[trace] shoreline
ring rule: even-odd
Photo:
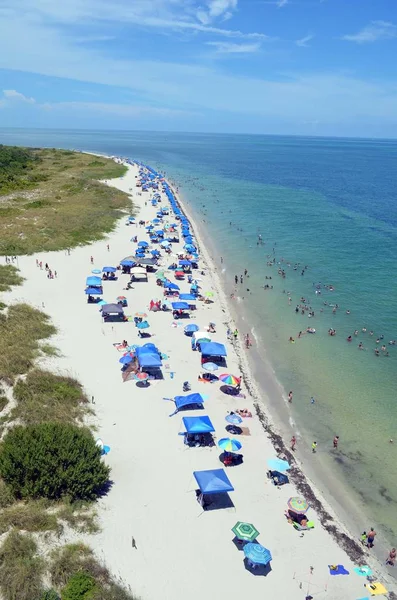
[[[302,485],[302,494],[308,484],[312,491],[312,495],[321,503],[325,521],[334,522],[342,527],[342,537],[350,547],[352,541],[358,548],[352,548],[352,555],[361,549],[358,539],[363,521],[370,522],[376,526],[376,521],[369,513],[362,518],[356,519],[357,505],[366,508],[357,490],[351,489],[347,481],[347,473],[336,473],[332,471],[331,459],[313,462],[311,458],[310,448],[307,444],[299,445],[298,456],[289,452],[289,437],[297,432],[296,423],[293,415],[288,409],[286,390],[279,379],[267,354],[266,343],[254,336],[255,342],[248,352],[240,343],[240,353],[246,360],[250,378],[255,382],[253,395],[257,397],[259,414],[264,412],[264,429],[275,441],[275,445],[281,453],[287,454],[295,460],[299,472],[297,482]],[[234,322],[238,325],[245,324],[246,330],[253,334],[249,317],[249,309],[245,308],[244,304],[229,300],[229,294],[226,290],[228,283],[225,277],[221,278],[222,267],[214,256],[208,256],[224,294],[226,304]],[[384,565],[383,558],[394,543],[378,532],[376,548],[372,550],[372,557],[381,569]],[[202,216],[193,207],[195,227],[200,233],[201,239],[206,235],[202,231],[205,227]],[[211,239],[206,247],[211,247],[211,254],[219,256],[219,251]],[[191,204],[180,192],[179,197],[183,207]],[[388,576],[394,580],[397,576],[394,572],[388,572]],[[179,187],[179,183],[173,182],[173,188]],[[270,395],[268,391],[269,385],[274,393]],[[356,539],[352,531],[358,532]],[[229,293],[233,287],[229,284]],[[258,348],[261,342],[264,347]],[[330,529],[334,528],[329,522]],[[259,368],[266,372],[259,372]],[[242,332],[242,327],[237,328]]]
[[[261,453],[266,446],[266,440],[270,438],[274,446],[285,455],[290,458],[290,451],[286,448],[284,443],[282,439],[278,433],[274,430],[274,426],[273,422],[272,417],[267,417],[264,413],[261,404],[261,399],[260,401],[261,394],[256,384],[256,382],[250,370],[248,362],[247,357],[242,347],[236,349],[235,345],[233,345],[234,351],[236,354],[237,360],[237,364],[241,365],[241,372],[243,373],[245,386],[252,397],[252,402],[255,407],[260,423],[259,430],[261,433],[259,437],[258,430],[254,430],[256,426],[252,418],[252,431],[253,429],[252,437],[255,438],[251,440],[247,440],[246,444],[247,448],[247,454],[248,458],[244,468],[247,470],[251,469],[249,479],[251,479],[251,474],[255,467],[261,468],[262,473],[256,471],[256,477],[260,477],[264,478],[265,466],[265,454],[263,457]],[[210,284],[216,291],[217,298],[221,298],[221,302],[215,306],[210,305],[210,310],[205,309],[203,311],[201,305],[196,313],[201,313],[205,311],[212,314],[216,312],[217,306],[221,308],[221,318],[226,318],[228,323],[233,320],[232,316],[230,312],[230,307],[227,300],[227,295],[223,289],[221,281],[217,272],[216,266],[207,251],[200,228],[191,217],[183,201],[178,194],[178,201],[183,211],[187,216],[190,222],[195,235],[199,243],[201,256],[204,256],[204,261],[206,265],[206,270],[210,276],[211,280]],[[103,534],[100,534],[97,539],[111,539],[112,541],[107,548],[105,552],[103,549],[106,546],[100,544],[99,547],[103,550],[98,550],[98,547],[96,548],[98,552],[103,552],[106,556],[106,552],[115,552],[116,556],[111,558],[114,564],[118,565],[117,556],[121,550],[118,549],[117,543],[117,531],[120,535],[125,529],[124,523],[121,523],[121,527],[119,521],[115,518],[119,515],[115,515],[114,518],[115,519],[114,523],[119,523],[118,528],[118,530],[113,532],[109,528],[109,524],[105,525]],[[120,439],[114,438],[115,442],[111,445],[114,450],[116,455],[113,459],[114,454],[111,452],[110,459],[111,462],[115,461],[114,466],[112,463],[112,469],[114,473],[114,477],[116,481],[116,487],[118,483],[118,477],[124,478],[127,473],[120,471],[120,465],[118,461],[123,460],[123,456],[117,455],[118,445],[121,444],[119,449],[123,448],[127,452],[131,442],[129,436],[125,434],[124,429],[120,434]],[[307,498],[312,500],[313,505],[318,511],[319,516],[324,520],[328,520],[327,508],[324,509],[322,505],[317,504],[318,500],[317,501],[317,496],[321,496],[321,494],[317,494],[317,489],[313,492],[308,488],[304,485],[309,485],[304,478],[301,481],[298,469],[293,468],[292,471],[293,475],[293,479],[295,479],[294,484],[300,491],[304,491],[308,494]],[[86,388],[93,390],[95,387],[95,395],[101,396],[103,392],[102,391],[102,381],[100,375],[98,375],[98,367],[94,364],[94,368],[90,368],[89,372],[85,371],[84,372],[83,382]],[[105,430],[107,435],[111,437],[112,425],[111,421],[113,421],[112,411],[109,412],[108,408],[103,404],[106,399],[102,399],[100,406],[98,400],[96,402],[98,406],[97,418],[96,419],[98,423],[102,425]],[[98,344],[101,340],[101,336],[103,337],[103,341],[109,342],[109,337],[114,339],[114,337],[105,326],[103,333],[98,336],[97,333],[96,328],[101,326],[97,321],[92,320],[93,327],[89,326],[88,321],[86,325],[86,330],[88,335],[92,334],[92,340],[97,340]],[[116,241],[116,236],[120,237],[120,246],[124,246],[126,248],[125,239],[125,227],[123,228],[120,221],[115,230],[108,238],[109,242],[112,248],[114,243],[119,245],[118,237]],[[338,534],[342,537],[336,538],[339,543],[335,546],[334,551],[335,552],[335,548],[340,546],[341,543],[346,543],[348,547],[348,551],[353,553],[357,552],[356,559],[357,560],[359,552],[358,551],[362,548],[353,540],[346,541],[346,534],[342,531]],[[100,244],[104,244],[104,242],[100,242],[87,246],[81,249],[79,248],[73,251],[73,255],[76,255],[76,262],[78,257],[80,260],[84,253],[87,261],[88,256],[91,251],[96,252],[97,251],[91,248],[100,248]],[[67,334],[63,339],[61,334],[61,351],[68,356],[73,352],[73,345],[77,338],[76,335],[80,332],[74,332],[75,337],[67,343],[65,348],[65,342],[67,342]],[[283,538],[286,544],[296,544],[296,538],[293,537],[294,533],[291,528],[279,531],[280,538]],[[106,518],[112,510],[112,505],[111,500],[113,500],[113,509],[114,507],[114,503],[113,492],[110,492],[109,499],[104,502],[101,510],[102,518]],[[117,380],[113,378],[114,361],[115,357],[112,348],[110,351],[106,351],[106,358],[113,361],[108,368],[108,377],[112,382]],[[143,507],[148,506],[147,502],[151,503],[152,501],[150,495],[147,491],[143,496],[141,500],[144,501],[141,507],[139,508],[137,518],[144,518],[145,510],[143,510]],[[155,404],[151,410],[154,412],[159,410],[165,414],[162,416],[158,426],[161,428],[166,429],[165,424],[167,421],[164,422],[164,415],[166,416],[169,411],[169,407],[166,407],[164,411],[160,408],[165,405],[160,403],[159,407]],[[187,507],[181,507],[178,503],[178,507],[182,512],[181,521],[179,522],[189,524],[192,528],[191,515],[193,513],[185,512]],[[130,503],[121,502],[117,507],[117,511],[120,511],[120,518],[125,517],[129,514],[130,508]],[[252,593],[259,593],[256,587],[254,581],[259,579],[257,578],[253,578],[250,575],[251,579],[244,578],[239,581],[245,581],[240,585],[248,585]],[[275,506],[277,506],[280,510],[280,498],[276,498],[277,491],[276,493],[272,488],[271,492],[267,491],[269,505],[275,502]],[[330,549],[330,543],[326,540],[331,539],[328,533],[335,533],[332,528],[330,532],[325,533],[328,539],[322,537],[321,527],[318,527],[315,531],[308,534],[310,537],[312,534],[320,534],[320,538],[324,541],[329,551]],[[85,357],[85,353],[80,353],[79,356],[68,362],[70,368],[73,364],[74,369],[81,369],[84,367],[79,365],[79,364],[83,356],[83,361]],[[130,561],[125,562],[124,557],[120,562],[120,570],[123,577],[128,573],[129,576]],[[164,387],[167,387],[167,391],[163,391],[157,383],[153,387],[156,389],[153,392],[157,390],[156,395],[160,396],[169,392],[172,393],[168,388],[171,388],[171,384],[169,385],[169,381],[164,382]],[[115,413],[120,418],[124,419],[124,412],[128,410],[123,398],[123,402],[121,407],[117,408],[117,404],[115,404]],[[243,506],[244,503],[245,511],[241,512],[242,515],[245,514],[248,521],[250,511],[251,512],[258,511],[258,506],[257,508],[255,504],[255,509],[249,509],[249,506],[243,502],[243,497],[240,495],[239,500]],[[165,436],[166,443],[170,443],[178,447],[180,440],[176,437],[168,438],[166,432],[159,431],[159,435],[161,434]],[[228,511],[215,511],[219,517],[218,521],[221,521],[222,527],[218,532],[224,538],[224,534],[220,533],[223,531],[223,526],[226,522],[226,518],[224,514],[222,516],[220,513],[225,513]],[[181,459],[188,463],[192,462],[192,471],[195,466],[194,453],[196,452],[192,449],[189,454],[189,461],[186,456]],[[298,587],[292,587],[292,593],[290,590],[289,597],[292,598],[301,598],[301,593],[299,592]],[[307,552],[311,552],[310,558],[314,558],[313,559],[312,565],[317,558],[314,554],[312,557],[313,552],[311,547],[309,551],[308,545],[310,540],[307,537],[307,544],[306,539],[301,542],[305,544],[305,549]],[[177,452],[175,455],[175,448],[171,448],[167,449],[172,457],[177,461],[178,457],[180,458],[180,454],[177,447]],[[134,454],[132,454],[132,463],[137,470],[142,469],[142,465],[136,459]],[[222,565],[230,567],[230,561],[234,559],[232,555],[228,554],[228,551],[225,551],[225,556],[227,556],[227,562],[223,561]],[[208,457],[200,456],[201,460],[197,459],[204,467],[204,463],[210,463],[214,464],[214,456],[211,460],[207,460]],[[190,504],[195,502],[189,495],[185,495],[182,500],[182,502],[189,504],[189,511],[190,509]],[[107,181],[108,185],[115,185],[117,187],[123,184],[123,180],[113,180],[108,183]],[[274,574],[276,576],[277,568],[275,564],[274,572],[272,576],[272,573],[266,581],[266,585],[272,585],[271,580]],[[176,596],[175,590],[170,590],[170,595],[168,595],[168,590],[164,595],[164,597],[169,598],[175,598]],[[240,472],[236,472],[236,476],[233,468],[230,477],[237,480],[240,478]],[[62,360],[54,360],[53,364],[57,366],[57,368],[62,368],[61,365],[63,361]],[[79,306],[81,305],[77,304],[83,301],[83,300],[79,291],[79,297],[76,296],[76,305]],[[134,195],[133,199],[135,204],[136,209],[138,210],[139,199]],[[258,447],[259,448],[249,448],[249,442],[256,442]],[[163,476],[156,472],[156,483],[158,483],[157,479],[158,480],[163,481]],[[195,528],[195,532],[198,537],[202,526],[198,525],[198,530],[196,525]],[[208,559],[206,562],[205,559],[201,567],[209,568]],[[330,528],[334,526],[337,523],[340,528],[343,529],[339,523],[335,522],[331,521]],[[193,366],[193,371],[189,365],[190,373],[197,372],[197,367]],[[203,531],[203,535],[207,536],[204,542],[208,543],[208,532]],[[382,574],[382,579],[387,581],[389,574]],[[259,509],[262,512],[267,503],[262,503]],[[221,342],[224,335],[223,330],[218,336]],[[330,556],[324,560],[328,560],[332,563],[334,562],[333,557]],[[317,552],[319,550],[317,547],[317,542],[313,539],[313,543]],[[153,588],[147,597],[149,598],[154,597],[153,592]],[[169,344],[171,348],[171,341],[159,342],[161,344],[165,343],[165,345]],[[151,483],[149,489],[152,489],[153,493],[156,494],[156,488],[151,487],[152,485]],[[175,330],[171,330],[169,334],[171,338],[171,333],[175,334],[179,332]],[[203,515],[201,519],[212,516],[213,517],[215,513],[211,515]],[[175,344],[172,348],[172,352],[178,353],[177,352]],[[136,396],[141,393],[139,389],[138,392],[134,392],[132,396]],[[138,409],[142,421],[143,419],[142,410]],[[282,527],[283,520],[278,522],[278,527]],[[179,360],[183,360],[183,356],[184,354],[182,350]],[[59,311],[55,314],[57,318],[61,318]],[[53,306],[53,310],[49,312],[52,317],[55,310]],[[196,597],[201,597],[200,587],[197,591],[199,595]],[[145,585],[143,585],[144,590],[140,590],[142,594],[145,594]],[[135,446],[135,450],[138,456],[139,448]],[[249,481],[250,480],[245,480],[243,476],[242,481],[245,481],[247,486]],[[174,473],[173,478],[174,484],[177,486]],[[14,293],[17,297],[19,294],[19,289]],[[179,342],[174,334],[175,339],[175,343],[180,343],[180,339]],[[169,489],[167,484],[163,482],[163,485],[165,485],[165,489]],[[311,499],[310,494],[315,493],[315,497]],[[218,589],[219,582],[217,579],[216,584],[216,589]],[[212,571],[212,576],[216,578],[216,573]],[[128,581],[129,585],[134,585],[133,581]],[[342,596],[336,595],[330,597],[339,598]],[[128,255],[127,249],[125,249],[124,255]],[[230,518],[237,520],[236,515],[235,515]],[[280,572],[277,573],[277,575],[280,584],[279,576],[280,578]],[[203,452],[198,451],[197,455],[201,454],[202,456]],[[249,468],[250,461],[252,460],[253,464]],[[225,401],[223,405],[228,406],[227,401]],[[171,544],[172,540],[167,539],[168,543]],[[140,438],[140,442],[144,443],[143,438]],[[140,496],[140,492],[136,491],[139,498]],[[144,566],[141,561],[140,567],[142,568]],[[89,267],[85,265],[84,269],[89,269]],[[148,426],[150,422],[146,421],[146,426]],[[259,515],[259,511],[258,513],[256,518],[260,519]],[[226,541],[224,542],[230,545],[230,541]],[[142,204],[140,208],[142,212],[144,207],[143,208]],[[158,326],[160,331],[160,322],[156,326]],[[263,525],[262,532],[266,529]],[[354,542],[353,546],[349,547],[352,542]],[[145,577],[150,577],[147,572]],[[132,417],[133,419],[135,415],[133,411]],[[135,523],[135,525],[138,529],[138,523]],[[35,256],[31,257],[33,262]],[[233,361],[233,357],[230,357],[232,363]],[[171,499],[171,510],[173,503]],[[130,384],[129,383],[123,384],[127,386]],[[65,331],[64,324],[63,325],[63,331]],[[188,369],[188,365],[186,365],[185,369]],[[109,390],[113,389],[110,386],[108,389]],[[258,495],[258,490],[254,493]],[[119,494],[117,497],[120,502]],[[373,557],[371,557],[371,562],[373,561]],[[81,269],[81,267],[79,271],[76,266],[78,273]],[[135,308],[143,308],[142,306],[138,307]],[[185,345],[186,347],[186,340],[184,340]],[[352,575],[351,579],[356,576]],[[47,312],[47,308],[43,309]],[[264,431],[267,435],[263,435]],[[131,401],[131,400],[126,398],[126,400]],[[205,528],[208,526],[204,525],[203,526]],[[129,413],[130,417],[131,419],[131,413]],[[241,477],[243,473],[241,470]],[[265,481],[265,488],[267,487]],[[292,485],[290,490],[292,492]],[[224,545],[222,542],[222,549]],[[58,253],[51,253],[54,254],[60,254]],[[109,420],[110,417],[112,417],[110,421]],[[177,467],[175,471],[178,471]],[[166,527],[165,523],[163,527]],[[225,536],[228,536],[227,532]],[[221,560],[220,556],[219,558],[220,562]],[[224,578],[226,575],[224,572]],[[192,384],[195,386],[197,384]],[[131,455],[129,457],[131,460]],[[264,500],[261,498],[262,502]],[[323,509],[325,511],[322,513]],[[178,558],[180,556],[178,553]],[[215,410],[215,407],[212,408]],[[142,424],[139,426],[142,427]],[[266,540],[263,541],[266,543]],[[119,334],[119,336],[123,334]],[[237,402],[241,402],[240,400]],[[191,454],[191,461],[190,459]],[[295,458],[294,461],[295,464]],[[241,486],[241,480],[240,483]],[[237,484],[236,487],[237,490]],[[237,500],[236,503],[237,506]],[[218,525],[219,528],[219,522]]]

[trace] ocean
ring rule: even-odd
[[[196,219],[207,233],[211,251],[235,311],[241,316],[241,335],[249,333],[253,343],[256,375],[260,381],[265,371],[272,373],[284,390],[281,398],[278,387],[268,388],[269,401],[284,422],[285,436],[299,431],[298,445],[325,480],[332,475],[337,484],[332,493],[341,502],[349,489],[349,509],[356,512],[355,519],[365,529],[376,522],[378,529],[394,546],[397,533],[397,403],[397,345],[388,343],[397,339],[397,141],[271,136],[102,131],[30,130],[0,130],[0,143],[7,144],[72,148],[128,157],[145,162],[164,173],[177,184]],[[314,439],[318,445],[316,456],[311,456],[309,450]],[[338,451],[332,449],[333,436],[339,435]],[[286,400],[289,390],[293,391],[292,404]],[[315,334],[306,333],[307,328],[315,328]],[[329,335],[330,328],[337,330],[334,336]]]

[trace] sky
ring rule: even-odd
[[[65,0],[0,0],[0,127],[100,129],[135,129],[169,131],[382,137],[397,137],[397,0]]]

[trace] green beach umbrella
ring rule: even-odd
[[[232,529],[232,531],[238,539],[245,541],[252,542],[259,536],[259,532],[252,524],[238,521]]]

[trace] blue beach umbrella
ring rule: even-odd
[[[164,286],[164,288],[172,290],[180,290],[179,286],[176,284],[172,282],[168,281]]]
[[[138,329],[146,329],[150,327],[149,323],[146,321],[141,321],[143,322],[138,322],[136,326],[137,326]]]
[[[203,365],[203,369],[210,372],[213,372],[219,369],[218,365],[212,362],[208,362]]]
[[[101,272],[101,270],[99,269],[93,269],[91,272],[94,274],[100,274]]]
[[[258,564],[266,565],[272,560],[272,556],[270,551],[266,548],[260,544],[250,542],[245,545],[243,549],[245,556],[251,563]]]
[[[102,295],[103,293],[102,288],[90,287],[89,287],[85,289],[85,294],[90,295]]]
[[[274,458],[272,459],[268,459],[267,464],[269,468],[270,469],[274,471],[284,472],[290,469],[290,466],[288,462],[284,460],[278,458]]]
[[[239,451],[242,447],[242,445],[240,441],[233,438],[223,438],[218,442],[218,446],[226,452],[235,452]]]
[[[238,415],[234,413],[235,414],[228,414],[225,418],[225,420],[229,423],[233,425],[238,425],[242,423],[243,421],[243,419]]]
[[[138,247],[139,246],[144,248],[149,246],[149,243],[146,241],[139,241],[138,243]]]
[[[192,323],[187,325],[184,327],[184,332],[187,333],[195,333],[193,332],[199,331],[199,326],[196,324]]]
[[[107,301],[103,299],[101,300],[97,303],[98,306],[102,306],[103,305],[108,304],[108,301]]]
[[[116,267],[110,266],[106,266],[101,270],[105,273],[113,273],[117,271]]]
[[[129,354],[126,354],[126,355],[122,357],[119,359],[119,363],[124,364],[122,365],[128,364],[134,360],[134,357]]]

